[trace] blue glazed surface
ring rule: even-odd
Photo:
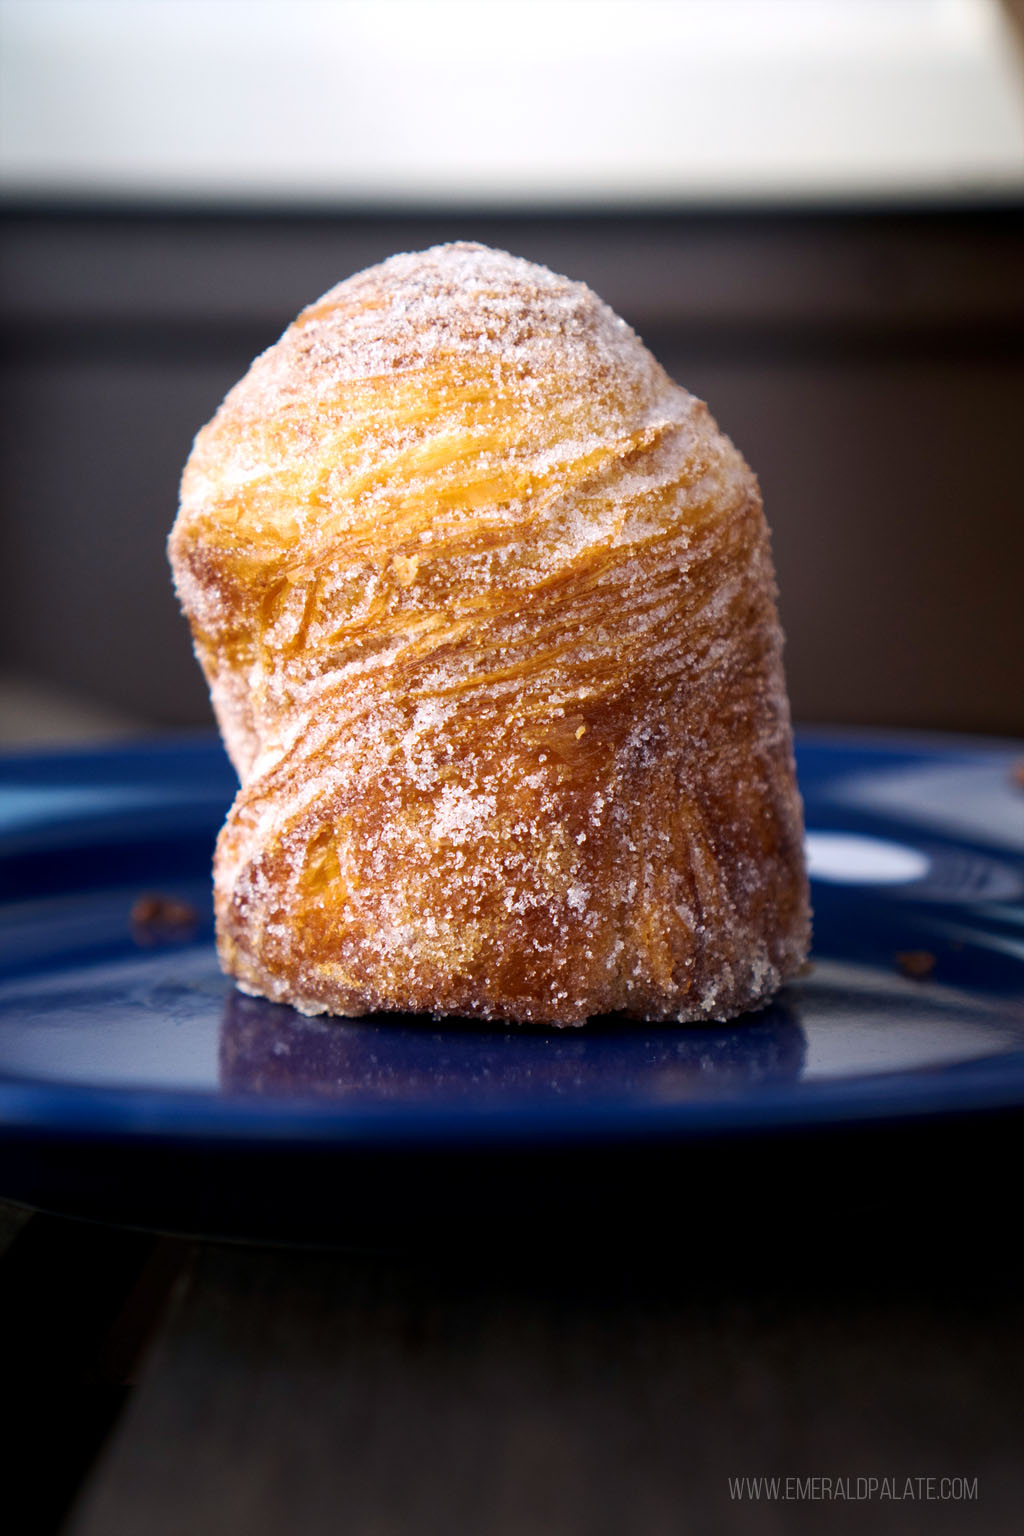
[[[317,1147],[514,1144],[690,1137],[1024,1106],[1024,793],[1012,775],[1022,751],[1011,744],[850,734],[803,735],[797,754],[810,838],[815,914],[814,967],[768,1009],[727,1026],[695,1029],[597,1021],[581,1032],[508,1028],[422,1018],[314,1020],[238,993],[219,973],[213,951],[209,880],[211,846],[235,787],[220,745],[209,738],[102,751],[25,755],[0,760],[0,1152],[9,1158],[26,1139],[84,1144],[96,1138],[208,1147],[211,1167],[224,1143]],[[132,926],[132,905],[148,893],[185,901],[198,913],[193,931],[153,936]],[[917,950],[935,957],[926,979],[904,976],[895,957]]]

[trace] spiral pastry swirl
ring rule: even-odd
[[[394,258],[340,284],[311,306],[250,369],[194,443],[169,548],[177,586],[241,788],[216,846],[215,895],[220,961],[243,989],[313,1012],[420,1011],[566,1024],[616,1010],[647,1019],[727,1018],[766,999],[801,966],[808,944],[807,885],[768,536],[754,476],[699,402],[671,381],[627,325],[584,286],[480,245],[452,245]]]

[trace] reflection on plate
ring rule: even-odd
[[[456,1028],[432,1020],[395,1017],[379,1023],[302,1018],[294,1011],[234,992],[227,999],[220,1035],[220,1083],[225,1092],[281,1096],[311,1096],[351,1102],[480,1106],[584,1104],[601,1100],[664,1103],[682,1102],[798,1079],[804,1058],[805,1036],[785,1001],[737,1024],[719,1029],[621,1027],[614,1020],[595,1022],[585,1031],[498,1030],[478,1023]]]

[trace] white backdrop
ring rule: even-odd
[[[544,205],[759,200],[779,197],[983,195],[1024,190],[1024,97],[1020,57],[997,0],[0,0],[0,174],[8,193],[379,202],[446,200]]]

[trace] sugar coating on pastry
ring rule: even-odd
[[[767,1000],[803,963],[809,940],[807,883],[768,534],[754,475],[699,401],[671,381],[632,330],[585,286],[481,245],[457,244],[395,257],[332,288],[257,359],[194,442],[169,547],[176,584],[241,788],[218,840],[214,872],[219,958],[242,989],[318,1014],[395,1010],[569,1024],[614,1011],[652,1020],[726,1019]]]

